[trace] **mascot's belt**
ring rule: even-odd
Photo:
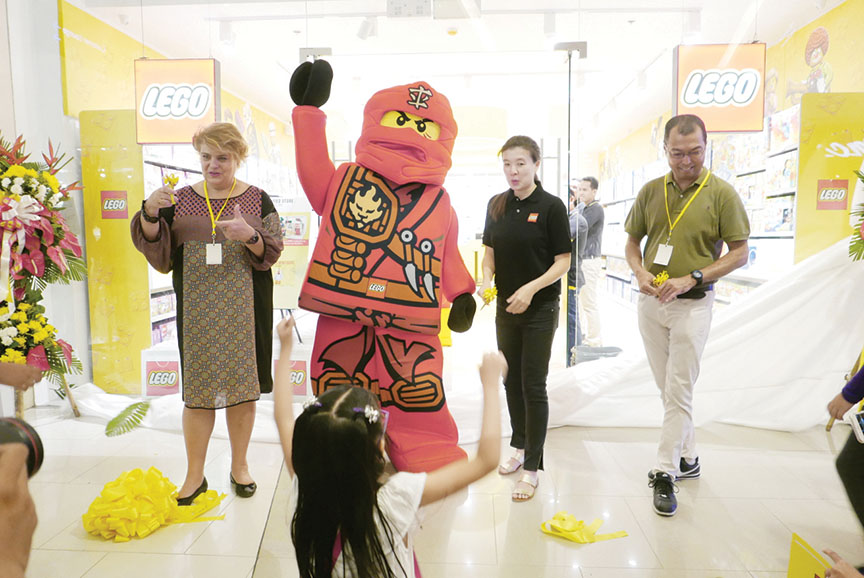
[[[310,265],[308,275],[309,280],[338,292],[364,296],[368,298],[383,301],[430,305],[438,304],[434,294],[430,295],[424,289],[418,294],[409,283],[376,278],[361,274],[355,275],[356,281],[334,277],[331,273],[328,266],[314,260]],[[360,271],[353,270],[354,274]],[[421,284],[418,289],[422,288]]]

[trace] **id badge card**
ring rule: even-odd
[[[667,266],[670,262],[673,250],[673,246],[666,244],[659,244],[657,250],[654,261],[654,264],[665,266]]]
[[[211,243],[206,245],[206,265],[222,265],[222,245],[219,243]]]

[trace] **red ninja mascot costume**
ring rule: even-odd
[[[303,188],[314,210],[323,218],[300,297],[300,307],[320,314],[313,348],[310,373],[316,394],[338,385],[355,385],[375,391],[388,414],[388,453],[399,471],[429,471],[466,456],[458,445],[458,430],[446,406],[442,380],[442,351],[438,337],[442,297],[453,302],[449,326],[456,331],[467,331],[473,318],[475,282],[466,269],[457,248],[457,218],[442,184],[449,169],[457,128],[448,100],[423,81],[376,92],[366,105],[362,133],[356,145],[356,161],[335,167],[329,157],[325,132],[326,116],[318,108],[328,99],[333,69],[324,61],[302,63],[291,78],[291,97],[298,105],[293,112],[297,169]]]

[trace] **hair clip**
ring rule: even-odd
[[[315,396],[311,396],[304,402],[303,407],[304,412],[311,407],[321,407],[321,404]]]
[[[352,410],[358,413],[363,413],[366,420],[369,424],[377,423],[379,419],[380,415],[379,410],[370,405],[366,405],[364,408],[356,407]]]

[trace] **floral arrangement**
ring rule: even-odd
[[[73,191],[81,188],[76,183],[64,187],[55,175],[72,159],[65,160],[65,155],[57,156],[50,141],[48,155],[42,154],[42,162],[28,162],[29,155],[24,152],[25,143],[20,136],[11,144],[0,135],[0,362],[25,363],[39,368],[51,382],[64,388],[55,390],[62,398],[67,390],[64,374],[81,372],[82,367],[69,344],[57,337],[56,330],[45,317],[45,309],[40,303],[43,291],[49,283],[79,281],[86,277],[86,267],[78,239],[70,230],[61,212]]]
[[[0,252],[0,292],[11,286],[14,300],[23,299],[28,289],[44,290],[46,284],[58,282],[66,283],[83,280],[86,274],[86,266],[82,258],[82,250],[77,238],[69,229],[60,212],[71,191],[81,188],[74,185],[63,187],[54,175],[69,161],[63,162],[65,155],[57,156],[49,142],[49,155],[43,155],[44,165],[26,162],[29,156],[23,153],[24,141],[19,137],[12,145],[0,137],[0,230],[2,237]]]
[[[56,329],[44,317],[45,309],[39,302],[29,302],[25,300],[18,303],[15,311],[11,312],[7,305],[0,308],[0,362],[32,365],[41,370],[50,381],[59,384],[62,375],[72,372],[80,373],[82,369],[81,362],[75,355],[70,345],[56,336]],[[30,292],[29,298],[41,297],[38,293]]]
[[[851,213],[853,216],[857,216],[859,220],[856,226],[856,232],[852,236],[850,240],[849,251],[850,256],[855,260],[859,260],[864,259],[864,205],[857,207],[853,207]],[[864,172],[859,171],[855,171],[860,181],[864,182]]]

